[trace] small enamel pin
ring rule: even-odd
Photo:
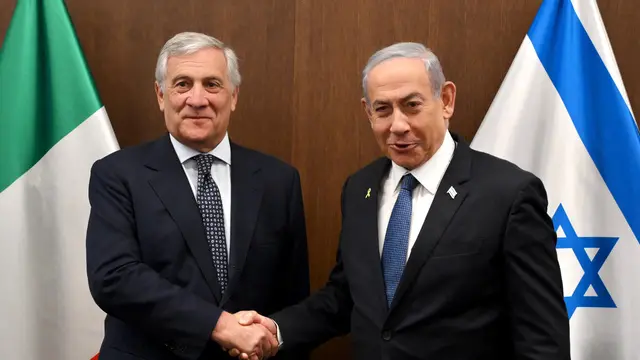
[[[452,199],[456,199],[455,198],[457,194],[456,190],[451,186],[447,191],[447,195],[448,193],[449,195]]]
[[[371,194],[371,188],[368,188],[367,192],[365,196],[365,200],[367,198],[370,198]]]

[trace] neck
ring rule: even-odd
[[[209,139],[201,141],[183,141],[183,139],[175,138],[179,141],[185,145],[199,152],[203,153],[207,153],[211,151],[217,147],[221,142],[224,137],[224,133],[222,137],[218,137],[214,139]]]

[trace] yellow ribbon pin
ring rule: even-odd
[[[371,188],[368,188],[365,198],[369,198],[371,195]]]

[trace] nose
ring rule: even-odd
[[[397,109],[392,114],[390,131],[395,134],[404,134],[408,132],[410,128],[408,121],[408,117],[403,112]]]
[[[192,88],[186,102],[190,107],[197,108],[201,108],[206,106],[208,102],[205,95],[205,91],[202,85],[196,83]]]

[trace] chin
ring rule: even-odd
[[[213,129],[208,129],[196,127],[197,128],[190,128],[182,129],[181,133],[183,137],[189,139],[193,141],[201,141],[214,136],[214,132]]]
[[[183,143],[192,144],[192,145],[204,143],[208,138],[207,136],[200,134],[196,134],[188,132],[181,132],[177,134],[178,136],[173,135]]]
[[[401,157],[390,157],[393,162],[397,165],[402,167],[408,170],[410,170],[414,168],[414,162],[408,159]]]
[[[388,155],[389,158],[396,164],[406,169],[410,170],[416,167],[417,162],[415,158],[415,156],[407,154],[398,154],[391,151],[390,151]]]

